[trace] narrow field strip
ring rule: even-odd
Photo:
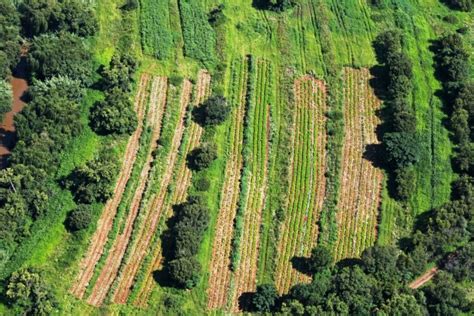
[[[85,255],[80,264],[79,273],[70,291],[74,295],[79,298],[83,297],[87,287],[93,275],[95,266],[102,255],[108,236],[113,224],[117,210],[128,181],[130,177],[139,147],[140,139],[143,129],[143,120],[145,112],[145,105],[147,98],[147,91],[150,78],[149,74],[142,74],[138,86],[134,104],[134,108],[137,113],[138,119],[138,125],[136,130],[131,136],[126,148],[121,170],[115,187],[113,196],[106,204],[97,225],[97,229],[91,239],[91,243]]]
[[[293,112],[293,152],[290,162],[290,185],[285,220],[282,225],[278,247],[276,274],[275,278],[277,289],[282,293],[287,293],[290,287],[297,283],[308,282],[310,278],[294,269],[291,261],[293,257],[307,257],[316,244],[318,232],[317,224],[324,200],[326,180],[324,173],[326,166],[326,136],[325,127],[326,121],[325,117],[326,107],[326,88],[324,82],[307,75],[295,81],[294,88],[295,102]]]
[[[166,78],[162,77],[158,77],[153,80],[150,97],[149,116],[149,123],[152,130],[152,136],[149,143],[147,159],[141,171],[138,185],[133,196],[123,231],[117,237],[109,253],[102,270],[87,300],[88,303],[95,306],[100,306],[104,301],[112,284],[116,277],[123,257],[133,231],[133,227],[138,214],[141,200],[143,195],[153,162],[153,152],[157,145],[157,142],[160,136],[161,126],[161,122],[165,107],[167,82]]]
[[[186,161],[186,157],[189,152],[199,145],[201,137],[203,131],[202,127],[192,121],[188,129],[188,137],[187,142],[184,146],[184,151],[177,163],[172,166],[168,165],[171,173],[169,183],[171,183],[171,177],[174,173],[174,179],[175,189],[171,199],[167,199],[163,198],[160,209],[160,218],[163,211],[165,218],[169,218],[172,214],[172,205],[183,202],[185,200],[188,187],[191,183],[192,172],[187,166]],[[153,272],[161,267],[163,258],[162,255],[161,243],[158,237],[158,246],[152,250],[152,257],[148,267],[143,267],[146,271],[145,279],[134,303],[137,306],[146,306],[150,295],[155,284],[153,276]],[[198,75],[198,79],[196,85],[195,97],[193,101],[194,106],[197,106],[210,96],[211,90],[211,76],[207,71],[201,70]],[[147,243],[146,252],[150,252],[150,245],[157,228],[155,224],[154,229],[150,229],[149,239]],[[179,146],[176,150],[176,157],[178,158]],[[127,296],[129,295],[131,287],[130,285]],[[167,186],[163,189],[167,192]]]
[[[259,245],[262,212],[265,206],[268,181],[268,169],[270,130],[270,107],[268,97],[272,85],[271,70],[271,63],[261,59],[256,61],[256,71],[255,90],[249,105],[249,112],[250,136],[248,140],[250,148],[248,160],[250,174],[246,195],[242,234],[240,238],[240,246],[238,250],[240,259],[232,281],[232,289],[229,294],[229,298],[230,310],[237,312],[239,309],[239,298],[243,293],[255,291],[257,283],[256,276],[258,267],[257,263],[260,243]]]
[[[184,122],[186,112],[190,99],[192,85],[188,80],[184,80],[179,105],[179,115],[178,124],[175,129],[171,144],[171,148],[167,157],[162,163],[166,165],[165,172],[160,181],[158,193],[154,197],[145,207],[145,219],[142,224],[138,229],[136,243],[131,247],[129,259],[121,273],[121,278],[114,293],[112,300],[116,303],[126,303],[135,279],[135,277],[147,252],[150,243],[161,218],[164,202],[167,194],[168,186],[171,181],[173,168],[177,161],[178,153],[182,140],[185,129]]]
[[[230,285],[231,273],[230,266],[231,262],[230,258],[232,247],[232,239],[234,227],[234,221],[237,210],[240,187],[241,172],[243,165],[242,155],[243,139],[243,124],[245,111],[248,75],[248,65],[247,58],[243,60],[236,60],[233,65],[232,74],[232,79],[230,83],[231,94],[229,100],[234,107],[231,119],[231,129],[229,133],[230,149],[228,154],[225,172],[226,175],[222,191],[219,211],[214,238],[210,265],[208,291],[208,309],[215,309],[225,307],[227,300]]]
[[[377,144],[376,127],[380,123],[375,111],[380,107],[380,103],[369,84],[370,74],[368,69],[356,69],[344,68],[344,117],[345,127],[342,159],[341,186],[337,209],[338,238],[334,250],[335,260],[360,256],[363,250],[375,243],[377,231],[376,226],[382,186],[383,174],[381,170],[374,167],[370,161],[363,157],[368,145]]]

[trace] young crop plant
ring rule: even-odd
[[[209,24],[207,15],[201,2],[190,0],[179,0],[179,5],[182,29],[184,41],[184,54],[189,57],[196,59],[207,65],[213,64],[216,59],[216,35],[211,25]]]
[[[334,251],[334,259],[352,258],[360,256],[364,249],[375,244],[377,232],[376,227],[382,187],[383,173],[379,168],[374,167],[373,163],[365,155],[366,150],[372,146],[378,144],[376,133],[376,127],[381,123],[376,113],[381,103],[374,94],[373,89],[369,86],[370,74],[368,69],[358,69],[344,68],[344,113],[345,129],[342,159],[341,186],[337,210],[338,236]]]
[[[317,241],[319,215],[323,206],[326,183],[325,173],[326,165],[326,121],[325,117],[326,105],[326,88],[325,83],[308,75],[294,81],[295,104],[293,106],[293,126],[292,144],[293,152],[289,162],[290,166],[289,175],[290,179],[288,199],[286,203],[285,220],[280,229],[280,238],[278,246],[278,254],[275,280],[280,293],[286,293],[292,285],[308,280],[310,278],[292,268],[292,258],[297,257],[307,257]]]
[[[161,59],[166,59],[172,55],[174,46],[172,31],[170,27],[169,16],[169,0],[142,0],[140,3],[140,25],[142,46],[144,53]]]

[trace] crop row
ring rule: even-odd
[[[272,68],[269,62],[258,58],[250,69],[253,83],[250,87],[249,101],[246,119],[246,127],[243,150],[244,162],[244,169],[242,177],[242,193],[238,213],[243,214],[242,223],[242,229],[235,229],[235,236],[239,241],[238,246],[234,250],[237,256],[236,268],[231,286],[230,301],[230,309],[236,312],[239,308],[238,301],[242,293],[255,291],[256,287],[257,263],[260,244],[260,233],[262,213],[266,203],[268,180],[268,167],[270,132],[270,97],[272,85]]]
[[[290,162],[290,185],[284,222],[282,226],[278,248],[278,255],[276,273],[276,281],[278,290],[284,294],[293,284],[308,281],[307,277],[293,269],[291,261],[294,256],[308,256],[311,250],[315,245],[317,239],[318,229],[317,224],[324,200],[326,180],[324,174],[326,156],[325,158],[326,135],[325,131],[326,89],[324,83],[310,76],[305,76],[295,81],[294,87],[295,101],[293,112],[294,116],[293,138],[292,145],[293,150]]]
[[[142,0],[140,3],[140,26],[142,46],[144,53],[161,59],[165,59],[171,55],[173,47],[173,39],[172,35],[173,33],[170,28],[169,13],[169,0]]]
[[[243,164],[242,155],[244,119],[246,100],[248,76],[248,60],[239,58],[234,60],[232,64],[229,97],[229,102],[233,107],[230,130],[228,135],[229,139],[230,148],[227,154],[227,162],[225,172],[225,179],[221,195],[220,208],[215,231],[211,258],[209,283],[207,292],[208,296],[208,309],[223,308],[226,304],[228,291],[230,286],[231,272],[230,268],[231,262],[232,239],[234,227],[234,222],[237,210],[240,187],[241,172]]]
[[[335,260],[359,256],[364,249],[374,244],[376,237],[376,225],[381,191],[382,171],[374,166],[367,158],[365,154],[370,146],[378,143],[375,130],[379,122],[376,112],[380,104],[369,84],[370,75],[367,69],[358,70],[346,68],[344,72],[344,116],[345,128],[342,159],[341,186],[339,195],[337,220],[338,230],[338,236],[334,252]]]

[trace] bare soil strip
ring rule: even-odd
[[[367,146],[377,144],[376,130],[379,120],[375,112],[380,106],[380,102],[369,85],[370,74],[367,69],[356,69],[344,68],[344,115],[345,129],[342,160],[340,197],[339,195],[337,220],[338,228],[338,238],[334,252],[336,260],[351,257],[358,257],[364,249],[374,244],[376,237],[376,222],[380,200],[381,185],[383,178],[383,174],[381,170],[374,167],[372,163],[364,156]]]
[[[253,111],[253,122],[251,123],[254,129],[251,142],[253,143],[252,147],[250,175],[245,213],[243,221],[244,223],[242,234],[240,241],[240,258],[239,265],[234,274],[233,285],[234,287],[230,294],[230,309],[235,312],[239,312],[239,298],[243,293],[255,291],[256,287],[257,263],[260,244],[260,232],[262,212],[265,206],[268,181],[268,171],[270,120],[270,106],[267,102],[266,98],[271,85],[271,73],[270,69],[271,65],[266,61],[258,59],[256,67],[257,71],[255,101],[248,111]]]
[[[295,100],[293,138],[293,152],[290,164],[289,180],[290,188],[288,199],[286,219],[281,228],[280,238],[278,248],[277,266],[275,279],[277,287],[280,293],[287,293],[290,287],[296,283],[308,282],[310,278],[294,269],[291,262],[293,257],[307,257],[317,241],[318,229],[317,224],[324,200],[326,179],[324,173],[326,166],[326,134],[325,130],[326,94],[326,88],[323,82],[310,76],[305,76],[295,81],[294,88]]]
[[[117,211],[118,206],[120,202],[127,183],[130,177],[139,147],[139,142],[143,129],[143,119],[145,111],[145,102],[147,98],[147,89],[150,77],[148,74],[143,74],[140,79],[137,92],[135,99],[134,107],[138,117],[138,125],[136,130],[129,139],[121,169],[114,191],[114,195],[106,204],[102,214],[97,224],[97,229],[92,237],[90,245],[87,252],[81,262],[77,278],[70,291],[74,295],[79,298],[82,298],[90,280],[93,275],[94,269],[102,254]]]
[[[154,158],[152,154],[157,145],[161,129],[161,122],[166,101],[166,78],[158,77],[153,80],[152,89],[150,97],[150,106],[149,115],[152,132],[146,161],[141,171],[139,183],[131,202],[130,209],[127,216],[124,229],[115,241],[109,253],[104,266],[99,276],[87,301],[90,305],[101,306],[112,284],[116,277],[132,233],[134,224],[140,208],[140,204],[150,172]]]
[[[231,136],[232,141],[229,155],[226,166],[225,175],[226,175],[222,191],[220,206],[214,237],[210,267],[210,272],[208,288],[207,292],[208,296],[208,309],[214,309],[225,307],[230,285],[231,274],[230,265],[231,263],[230,258],[232,247],[232,239],[234,227],[234,219],[237,211],[240,188],[240,184],[241,172],[243,164],[242,156],[243,136],[243,125],[245,109],[245,102],[247,89],[247,63],[244,62],[239,71],[240,73],[237,80],[231,84],[239,87],[235,102],[237,106],[234,110],[232,117]]]
[[[430,269],[427,271],[422,275],[409,284],[409,288],[414,289],[416,289],[422,286],[426,283],[430,281],[438,272],[439,271],[437,267],[433,267],[435,268]]]
[[[164,216],[169,217],[172,215],[172,204],[182,203],[186,197],[187,190],[191,182],[192,172],[187,167],[185,158],[176,165],[176,176],[175,181],[176,187],[171,202],[161,206],[161,212],[165,212]],[[146,306],[151,293],[155,284],[153,276],[153,272],[160,269],[163,260],[161,248],[159,244],[154,253],[150,264],[146,269],[146,276],[142,287],[134,303],[137,306]],[[198,75],[195,97],[193,102],[196,107],[203,102],[211,94],[211,76],[207,71],[201,70]],[[184,157],[199,144],[203,130],[198,124],[191,122],[189,129],[189,139],[184,151]],[[150,248],[149,241],[146,249]],[[169,167],[171,172],[173,167]],[[155,233],[156,228],[152,231]],[[176,154],[179,152],[176,149]]]

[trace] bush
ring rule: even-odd
[[[9,83],[5,81],[0,79],[0,120],[3,121],[4,115],[5,114],[10,111],[12,104],[12,100],[13,102],[11,87]]]
[[[193,117],[196,122],[204,126],[217,125],[221,124],[227,119],[229,115],[231,110],[225,98],[221,96],[215,96],[217,97],[212,97],[205,101],[201,106],[194,109],[193,113]]]
[[[206,178],[199,178],[195,183],[196,190],[203,192],[207,191],[210,187],[210,181]]]
[[[203,143],[200,147],[196,148],[189,153],[187,157],[188,165],[191,170],[199,171],[209,167],[213,161],[217,159],[217,148],[215,144],[211,143]]]
[[[84,229],[86,229],[90,225],[92,218],[90,207],[89,205],[82,204],[77,206],[77,208],[72,211],[68,214],[67,222],[66,222],[68,230],[72,232],[78,231]]]
[[[330,267],[331,266],[333,262],[333,258],[330,250],[323,246],[319,246],[313,249],[312,249],[310,258],[308,260],[308,266],[307,268],[310,273],[314,274],[323,270]]]

